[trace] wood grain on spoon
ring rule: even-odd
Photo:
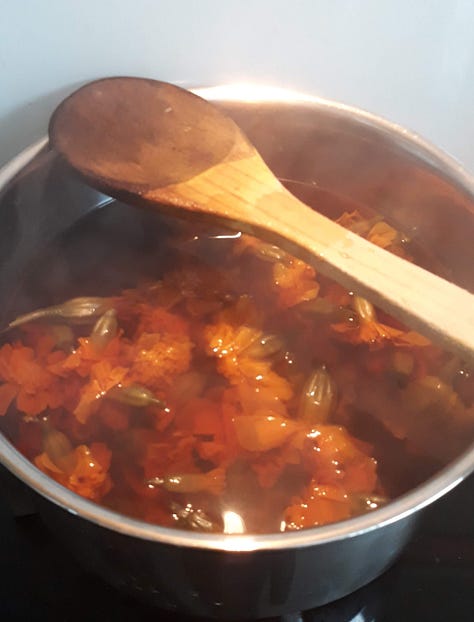
[[[112,196],[136,205],[176,212],[185,210],[190,214],[223,222],[229,227],[258,235],[279,245],[399,319],[441,345],[470,359],[474,352],[474,295],[368,242],[306,206],[284,188],[234,122],[212,104],[181,88],[158,81],[135,78],[110,78],[91,83],[75,92],[58,107],[51,119],[49,130],[51,144],[91,185]]]

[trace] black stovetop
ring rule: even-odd
[[[474,616],[474,475],[425,512],[417,533],[397,564],[381,577],[365,588],[342,600],[322,608],[285,617],[285,622],[412,622],[473,622]],[[112,620],[118,622],[133,620],[176,622],[192,619],[151,608],[119,592],[82,569],[67,551],[62,550],[36,514],[16,516],[0,495],[0,524],[2,543],[0,558],[0,621],[5,622],[18,620],[39,621],[53,620],[91,622]]]

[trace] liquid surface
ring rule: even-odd
[[[201,531],[267,533],[321,525],[373,510],[421,482],[464,449],[474,437],[473,381],[467,366],[376,309],[371,304],[320,275],[309,266],[274,247],[247,236],[180,223],[114,203],[86,217],[36,259],[15,297],[17,313],[47,309],[31,317],[19,317],[16,326],[6,334],[0,353],[0,422],[6,435],[37,467],[78,494],[118,511],[157,524]],[[428,257],[375,214],[337,211],[332,217],[380,246],[426,265]]]

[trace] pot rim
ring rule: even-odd
[[[174,546],[198,548],[226,552],[272,551],[320,545],[360,535],[403,519],[433,502],[457,485],[474,470],[474,444],[456,459],[427,481],[378,510],[336,523],[292,532],[252,535],[205,534],[163,527],[128,517],[100,506],[79,496],[56,482],[43,473],[13,447],[4,435],[0,434],[0,461],[17,477],[38,493],[70,513],[108,529],[128,536]],[[474,179],[456,160],[416,134],[398,125],[373,114],[345,104],[290,90],[251,84],[233,84],[220,86],[194,89],[195,93],[212,101],[256,103],[274,103],[330,109],[371,127],[403,146],[405,150],[426,161],[440,171],[467,193],[474,197]],[[47,137],[43,137],[28,147],[0,169],[0,190],[36,156],[48,143]]]

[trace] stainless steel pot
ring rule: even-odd
[[[117,586],[147,599],[158,606],[207,617],[242,618],[266,617],[311,608],[335,600],[371,581],[393,563],[412,533],[419,510],[452,488],[474,469],[474,449],[468,450],[426,483],[375,512],[333,525],[286,534],[233,536],[200,534],[162,528],[121,516],[76,496],[41,473],[0,436],[0,459],[7,469],[36,492],[39,510],[52,530],[86,566]],[[429,248],[436,260],[449,269],[453,280],[464,287],[474,288],[474,183],[456,162],[406,130],[353,108],[289,92],[238,87],[200,90],[200,94],[223,105],[247,133],[279,177],[290,182],[291,189],[303,199],[324,210],[325,195],[335,194],[390,215],[406,232]],[[53,155],[44,151],[45,140],[22,153],[0,172],[2,227],[0,231],[0,296],[7,301],[18,278],[37,250],[83,215],[101,205],[107,198],[78,183]]]

